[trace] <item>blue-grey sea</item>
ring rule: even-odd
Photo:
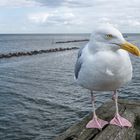
[[[0,59],[0,140],[52,140],[58,135],[69,127],[75,123],[79,121],[89,113],[91,112],[90,94],[87,90],[80,87],[75,83],[74,78],[74,67],[77,55],[78,50],[72,50],[68,51],[42,54],[28,56],[15,57],[4,59]],[[82,42],[58,44],[54,43],[57,41],[63,41],[81,39],[88,39],[90,34],[73,34],[69,35],[65,34],[38,34],[34,35],[30,34],[26,35],[19,34],[12,35],[0,35],[0,54],[3,53],[5,54],[11,52],[28,51],[46,49],[64,47],[81,47],[86,44],[86,42]],[[121,88],[119,91],[119,96],[126,99],[140,99],[140,58],[130,55],[133,64],[134,72],[132,81],[126,86]],[[96,95],[96,100],[97,108],[105,102],[111,99],[111,92],[102,92],[102,94],[98,94],[99,92]],[[126,39],[140,47],[140,34],[126,34]]]

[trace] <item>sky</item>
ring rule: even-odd
[[[101,23],[108,23],[112,24],[124,33],[140,33],[140,0],[0,0],[0,33],[90,33]]]

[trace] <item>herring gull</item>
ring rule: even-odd
[[[86,128],[95,128],[102,129],[108,122],[101,119],[97,117],[95,109],[95,99],[94,92],[97,91],[111,91],[113,92],[116,108],[116,112],[114,118],[108,123],[115,125],[117,125],[121,127],[131,127],[132,125],[129,121],[121,116],[120,115],[118,111],[118,107],[117,100],[118,98],[117,89],[123,86],[131,80],[132,76],[132,66],[130,58],[128,52],[132,53],[133,55],[140,56],[140,50],[134,45],[126,41],[121,33],[121,32],[111,25],[107,25],[105,26],[101,26],[96,29],[91,35],[89,42],[83,47],[79,50],[78,55],[78,56],[75,67],[75,78],[78,84],[83,87],[91,91],[91,95],[93,111],[93,117],[86,126]]]

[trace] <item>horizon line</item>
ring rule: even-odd
[[[27,34],[32,35],[35,34],[33,35],[37,34],[35,35],[39,34],[41,35],[45,34],[43,35],[48,34],[92,34],[90,33],[0,33],[0,35],[14,35],[18,34],[21,35],[19,34],[24,35],[26,34],[29,35]],[[130,33],[130,32],[126,33],[121,33],[124,34],[140,34],[140,33],[134,32]]]

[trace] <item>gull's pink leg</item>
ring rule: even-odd
[[[108,122],[100,119],[97,117],[95,110],[95,97],[93,96],[93,92],[91,92],[91,96],[93,111],[93,116],[92,120],[90,120],[86,126],[86,128],[95,128],[102,129],[107,123],[108,125]]]
[[[115,101],[116,93],[117,92],[113,92],[112,99],[113,100]]]
[[[114,95],[113,96],[115,95],[115,100],[116,112],[115,116],[110,122],[110,124],[117,125],[121,127],[126,127],[124,126],[128,127],[131,127],[132,125],[128,120],[120,116],[118,110],[118,102],[117,104],[118,96],[117,91],[114,91]]]

